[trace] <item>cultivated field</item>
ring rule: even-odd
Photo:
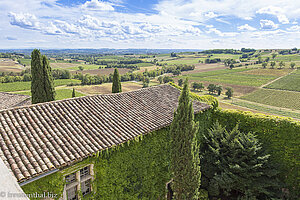
[[[31,82],[14,82],[10,83],[0,83],[0,92],[8,92],[19,91],[30,90],[31,88]],[[57,79],[59,80],[54,80],[54,83],[55,87],[69,84],[73,83],[77,84],[81,82],[80,80],[72,79]]]
[[[300,92],[300,69],[299,69],[294,72],[272,83],[264,87],[266,88],[282,90],[296,91]]]
[[[78,74],[80,73],[85,74],[100,75],[100,76],[102,75],[106,75],[113,74],[114,70],[114,68],[105,68],[101,69],[97,69],[89,70],[78,71],[80,70],[73,71],[69,71],[73,74]],[[131,70],[124,68],[118,68],[118,71],[120,75],[121,75],[125,74]]]
[[[16,73],[20,72],[25,69],[25,67],[21,65],[20,65],[14,61],[10,59],[6,59],[0,58],[0,72],[16,72]]]
[[[289,67],[291,62],[297,63],[295,68],[300,67],[300,54],[282,55],[277,51],[276,59],[272,59],[272,53],[268,52],[257,51],[245,62],[238,63],[242,54],[207,54],[195,52],[196,53],[177,53],[177,57],[173,57],[169,54],[145,55],[107,55],[92,57],[92,62],[84,56],[79,55],[75,58],[71,58],[67,55],[60,57],[50,57],[50,63],[53,68],[70,70],[71,74],[75,74],[108,75],[113,73],[114,68],[105,68],[105,65],[98,65],[105,62],[118,62],[122,60],[142,60],[142,63],[133,64],[141,68],[132,72],[134,73],[154,70],[161,67],[149,63],[156,59],[161,64],[166,63],[169,65],[179,65],[181,64],[194,65],[196,69],[189,71],[183,71],[180,76],[173,76],[171,72],[163,76],[169,76],[174,79],[175,83],[181,78],[189,78],[189,83],[196,82],[202,82],[205,87],[203,92],[196,92],[201,95],[208,94],[207,87],[211,83],[222,86],[223,90],[221,96],[215,95],[219,100],[222,108],[248,110],[254,112],[259,112],[296,118],[300,119],[300,69],[294,70]],[[74,86],[77,92],[77,96],[97,94],[106,94],[111,93],[111,82],[100,85]],[[17,93],[30,94],[30,82],[16,82],[12,83],[0,83],[0,92],[9,92],[20,91]],[[64,86],[71,83],[80,84],[81,80],[55,80],[55,84],[57,92],[57,99],[70,98],[72,87]],[[6,59],[0,58],[0,72],[20,72],[26,68],[11,59]],[[142,82],[122,82],[122,88],[123,92],[130,91],[142,88]],[[264,62],[267,57],[272,61],[276,61],[275,69],[271,69],[270,62],[264,70],[261,64],[254,64],[258,61],[259,55]],[[233,88],[234,92],[234,101],[228,101],[225,97],[225,92],[227,87]],[[234,68],[230,69],[222,62],[226,59],[233,59],[237,62]],[[210,59],[219,58],[223,61],[218,63],[208,64],[203,63],[208,58]],[[23,65],[30,66],[30,59],[18,58]],[[119,68],[118,71],[122,75],[132,70],[124,68]],[[157,77],[149,82],[149,86],[158,85]],[[282,69],[278,69],[280,61],[284,61],[285,65]],[[83,72],[78,69],[79,65],[83,67]],[[298,109],[295,112],[287,109]],[[96,63],[94,64],[84,64],[86,63]],[[267,88],[271,89],[262,89],[262,87]],[[295,91],[290,92],[285,90]]]
[[[202,81],[221,84],[227,84],[245,86],[255,86],[257,87],[269,82],[269,81],[273,80],[279,76],[267,75],[258,75],[239,73],[240,72],[251,70],[251,69],[242,68],[238,69],[225,69],[219,70],[200,73],[186,75],[192,80],[197,81]]]
[[[87,94],[111,94],[112,90],[112,83],[106,83],[101,85],[83,86],[79,86],[73,87],[78,91]],[[126,92],[135,90],[143,88],[142,87],[142,85],[134,82],[122,82],[122,92]]]
[[[294,109],[300,110],[300,92],[283,91],[273,90],[264,89],[260,89],[242,97],[240,98],[242,99],[268,105],[279,107]]]
[[[72,98],[72,89],[56,89],[55,92],[56,90],[56,95],[55,100],[61,100],[69,98]],[[23,91],[21,92],[15,92],[18,94],[28,95],[31,96],[31,92],[29,91]],[[85,96],[85,94],[80,93],[82,92],[75,91],[75,95],[76,97]]]

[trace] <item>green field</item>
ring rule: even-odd
[[[139,67],[146,67],[153,66],[153,64],[151,63],[139,63],[135,64],[132,65],[135,65]]]
[[[10,83],[0,83],[0,92],[10,92],[17,91],[30,90],[31,88],[31,82],[14,82]],[[72,79],[57,79],[59,80],[54,80],[54,83],[55,87],[63,85],[66,85],[72,83],[81,83],[81,81],[80,80]]]
[[[186,76],[190,77],[194,77],[201,78],[212,76],[217,76],[226,74],[230,74],[234,73],[248,71],[252,69],[240,68],[236,68],[231,70],[229,69],[223,69],[211,71],[196,73],[194,73],[186,75]]]
[[[65,69],[72,70],[79,70],[79,68],[77,67],[82,66],[84,70],[90,70],[99,69],[99,67],[101,68],[105,68],[105,65],[98,65],[92,64],[88,65],[82,64],[77,65],[79,66],[69,67]]]
[[[260,89],[242,97],[240,98],[250,101],[273,106],[287,108],[300,110],[300,93],[298,92],[284,91],[274,90]]]
[[[296,91],[300,92],[300,69],[297,70],[297,71],[278,80],[266,86],[265,88],[277,89],[282,90]]]
[[[277,55],[275,58],[276,61],[299,61],[300,59],[300,55],[298,54],[294,54],[290,55]]]
[[[277,76],[265,75],[259,75],[247,74],[237,73],[247,71],[252,69],[241,68],[239,69],[235,69],[229,70],[231,69],[225,69],[219,70],[200,73],[191,74],[187,75],[190,79],[191,80],[201,81],[205,81],[217,83],[221,83],[237,85],[248,86],[255,86],[257,87],[269,82],[269,81],[273,80],[278,77]]]
[[[56,96],[55,100],[61,100],[69,98],[72,98],[72,89],[56,89]],[[18,94],[28,95],[31,96],[31,92],[29,91],[24,91],[22,92],[15,92]],[[77,91],[75,91],[75,95],[76,97],[85,96],[85,95]]]
[[[300,119],[300,113],[295,112],[291,112],[279,109],[272,108],[261,106],[255,104],[239,101],[241,102],[234,102],[231,104],[237,105],[243,107],[244,107],[255,110],[262,112],[268,113],[272,114],[277,115],[288,117],[299,119]]]
[[[31,66],[31,59],[28,59],[20,58],[21,63],[26,65],[27,66]]]
[[[183,58],[185,59],[179,59],[164,61],[160,61],[163,63],[167,63],[169,65],[177,64],[181,64],[194,65],[199,63],[199,60],[201,60],[200,58],[196,58],[195,60],[195,58],[191,59]]]
[[[237,59],[243,54],[211,54],[214,55],[210,57],[210,59],[215,58],[225,59],[228,58]]]

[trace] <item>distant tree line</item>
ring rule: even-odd
[[[207,58],[206,60],[205,58],[205,63],[208,64],[221,62],[221,59],[219,58],[215,58],[211,59]]]
[[[243,53],[239,50],[231,49],[215,49],[211,50],[206,50],[198,53],[209,54],[241,54]]]
[[[32,80],[31,71],[30,69],[25,69],[27,70],[24,70],[20,73],[8,72],[10,73],[4,72],[0,72],[0,83],[20,82],[24,81],[25,82],[30,81]],[[72,77],[72,76],[69,70],[63,69],[55,69],[51,72],[54,79],[71,79]]]

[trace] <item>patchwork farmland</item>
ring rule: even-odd
[[[300,58],[299,54],[285,55],[281,55],[279,51],[275,50],[258,50],[251,53],[225,53],[203,52],[177,53],[177,55],[163,54],[149,55],[145,54],[119,55],[83,56],[79,55],[75,58],[67,55],[62,56],[50,56],[50,64],[53,70],[64,70],[69,71],[70,75],[67,79],[55,79],[55,86],[57,89],[57,99],[70,98],[70,92],[74,87],[77,96],[95,94],[107,94],[111,92],[111,83],[108,82],[116,66],[122,78],[123,91],[129,91],[138,89],[143,87],[143,76],[149,76],[150,80],[147,84],[149,86],[160,84],[159,76],[168,77],[176,83],[181,79],[188,78],[191,85],[194,83],[202,83],[204,87],[201,91],[195,90],[196,93],[213,95],[218,98],[224,108],[238,108],[255,112],[259,112],[291,117],[299,119],[299,114],[297,113],[300,108],[296,99],[299,99],[300,85],[300,68]],[[7,75],[9,71],[18,75],[30,69],[30,57],[22,58],[3,58],[0,62],[0,73]],[[0,92],[17,92],[23,94],[30,94],[30,81],[20,82],[16,82],[0,83]],[[211,84],[222,86],[221,96],[210,92],[206,88]],[[182,71],[177,75],[171,71],[181,66],[194,66],[193,70]],[[227,88],[232,88],[234,92],[233,95],[233,101],[227,100],[225,93]],[[249,54],[248,59],[241,59],[242,54]],[[284,113],[280,111],[281,108],[292,109]],[[233,63],[232,68],[226,63],[226,59]],[[268,61],[265,67],[261,64],[268,58]],[[82,85],[84,77],[90,79]],[[98,83],[95,77],[102,77]],[[132,83],[131,74],[135,74]],[[156,74],[165,71],[161,76]],[[275,58],[271,58],[274,53],[276,54]],[[280,62],[285,62],[281,66]],[[293,62],[295,66],[291,68]],[[270,65],[274,62],[274,66]]]

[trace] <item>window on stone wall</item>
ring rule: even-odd
[[[88,179],[88,180],[81,183],[81,187],[82,195],[84,196],[90,193],[91,192],[91,188],[90,179]]]
[[[92,189],[91,183],[93,178],[93,165],[89,165],[72,173],[66,176],[65,177],[66,182],[65,191],[65,195],[64,199],[67,200],[77,200],[78,198],[78,191],[81,191],[82,195],[84,196],[90,193],[91,193]]]
[[[77,192],[77,187],[75,186],[76,187],[72,187],[68,189],[67,190],[67,199],[70,200],[77,200],[78,199]]]
[[[72,174],[66,176],[66,183],[69,184],[70,184],[76,181],[76,173],[72,173]]]

